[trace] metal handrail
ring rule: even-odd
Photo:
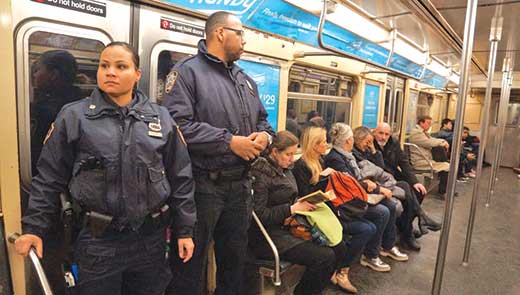
[[[273,284],[276,286],[281,286],[280,269],[280,259],[278,251],[276,246],[269,235],[267,231],[254,211],[253,210],[252,215],[260,230],[264,237],[268,243],[273,253],[274,259],[275,261],[274,278],[272,278]]]
[[[32,246],[29,252],[29,256],[35,269],[44,295],[52,295],[54,294],[49,283],[43,268],[37,255],[35,250]],[[14,233],[8,236],[8,241],[13,244],[14,244],[16,240],[20,237],[20,234],[16,233]]]

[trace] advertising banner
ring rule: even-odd
[[[280,72],[280,67],[276,66],[243,60],[238,61],[238,65],[256,82],[261,102],[266,110],[268,115],[267,119],[275,131],[277,131],[279,94]]]
[[[378,117],[379,99],[380,87],[376,85],[366,84],[365,91],[365,95],[363,109],[362,125],[371,128],[375,128],[377,125]]]

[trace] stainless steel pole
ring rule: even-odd
[[[477,11],[478,0],[467,0],[467,7],[464,34],[464,40],[461,61],[461,78],[459,88],[459,96],[457,104],[456,119],[456,125],[454,128],[454,137],[452,142],[451,155],[451,159],[444,214],[442,230],[440,236],[434,277],[432,289],[432,295],[440,295],[446,256],[453,209],[454,197],[457,173],[460,158],[461,136],[464,119],[464,110],[468,91],[474,34]]]
[[[467,266],[469,261],[470,250],[477,206],[478,186],[480,182],[484,155],[484,151],[486,146],[489,121],[490,110],[495,67],[498,44],[501,38],[502,25],[503,19],[502,17],[494,17],[492,20],[490,35],[490,45],[491,45],[489,58],[488,73],[488,78],[486,87],[485,100],[483,112],[483,119],[481,123],[481,139],[477,161],[476,177],[473,184],[473,188],[471,205],[466,237],[463,259],[463,266]]]
[[[494,192],[494,188],[496,180],[496,176],[498,169],[500,166],[500,155],[501,143],[505,127],[505,122],[507,115],[507,107],[509,100],[510,86],[509,88],[510,79],[512,75],[511,68],[511,59],[508,57],[504,58],[502,73],[503,75],[502,80],[501,93],[498,111],[498,116],[497,135],[495,138],[495,154],[490,177],[489,185],[485,207],[489,207],[491,199],[491,196]]]

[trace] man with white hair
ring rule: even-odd
[[[423,184],[419,182],[411,166],[407,156],[402,149],[398,140],[393,138],[390,125],[385,122],[380,122],[373,131],[374,141],[374,146],[382,153],[384,161],[384,169],[395,177],[399,181],[403,181],[409,184],[415,194],[415,197],[412,204],[420,219],[420,224],[421,223],[430,229],[436,231],[440,229],[441,225],[426,214],[420,205],[427,191]]]

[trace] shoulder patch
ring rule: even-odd
[[[187,146],[187,144],[183,135],[179,127],[180,126],[176,126],[177,132],[179,136],[179,137],[185,146]]]
[[[172,71],[167,75],[165,85],[165,93],[168,94],[171,92],[175,84],[176,80],[178,76],[178,72],[174,70],[175,71]]]
[[[50,127],[44,139],[43,144],[46,144],[53,132],[55,128],[55,126],[54,121],[50,126]]]

